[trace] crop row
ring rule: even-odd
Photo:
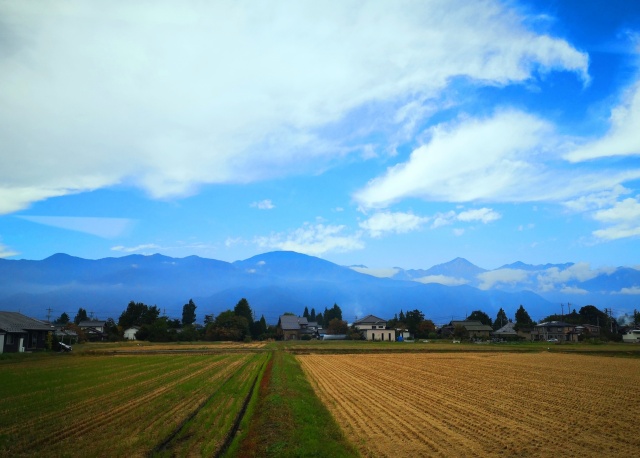
[[[256,376],[265,355],[235,353],[226,355],[148,355],[117,357],[106,356],[88,357],[65,357],[1,366],[3,380],[7,380],[7,394],[0,401],[0,456],[49,454],[55,456],[80,454],[84,456],[141,456],[150,453],[154,447],[187,423],[196,431],[203,427],[202,435],[215,439],[199,441],[215,449],[228,432],[222,430],[210,431],[206,428],[219,416],[224,417],[221,428],[230,427],[226,417],[238,412],[233,396],[242,397],[247,391],[245,380]],[[202,412],[211,412],[209,417],[200,421],[198,415]],[[235,393],[230,390],[229,386],[240,387]],[[182,448],[176,448],[172,454],[179,455]]]
[[[605,456],[628,454],[640,448],[636,416],[640,403],[640,361],[605,357],[540,353],[534,354],[466,354],[305,355],[298,357],[318,394],[325,402],[352,442],[357,445],[365,456],[413,455],[418,456],[481,456],[559,454],[570,456]]]

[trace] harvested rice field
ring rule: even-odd
[[[301,355],[297,357],[316,392],[327,406],[351,442],[356,445],[363,456],[573,456],[633,456],[640,448],[640,360],[634,359],[540,352],[522,354],[500,353],[432,353],[333,355]]]

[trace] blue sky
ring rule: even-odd
[[[295,250],[345,265],[362,264],[372,268],[426,268],[459,256],[489,270],[518,260],[528,263],[584,262],[593,268],[638,264],[640,237],[640,3],[632,1],[526,1],[262,2],[98,2],[74,0],[55,2],[1,0],[0,15],[0,258],[42,259],[59,252],[92,259],[133,254],[193,255],[231,261],[274,250]]]

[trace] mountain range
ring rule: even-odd
[[[350,321],[368,314],[389,318],[400,311],[418,309],[437,324],[463,318],[473,310],[481,309],[493,317],[501,306],[511,318],[521,303],[535,320],[560,311],[561,306],[575,308],[590,304],[601,308],[610,307],[617,313],[633,310],[640,293],[640,270],[628,267],[593,270],[586,264],[577,263],[530,265],[518,262],[492,270],[483,269],[462,258],[425,269],[390,269],[383,273],[361,266],[345,267],[315,257],[293,252],[278,251],[263,254],[232,263],[199,257],[173,258],[157,254],[149,256],[138,255],[90,260],[59,253],[41,261],[0,259],[0,309],[18,311],[37,318],[55,318],[65,311],[73,318],[80,306],[100,319],[117,318],[131,300],[159,306],[168,316],[180,318],[183,305],[193,298],[197,305],[196,315],[199,321],[207,314],[220,312],[233,307],[243,297],[248,300],[257,316],[264,315],[269,323],[276,323],[279,315],[286,312],[301,314],[305,306],[320,312],[336,303],[342,308],[344,319]]]

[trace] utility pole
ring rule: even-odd
[[[47,322],[51,323],[50,318],[52,310],[53,311],[50,307],[46,309],[47,311]]]
[[[563,320],[564,312],[564,304],[561,303],[560,306],[561,304],[561,316]]]

